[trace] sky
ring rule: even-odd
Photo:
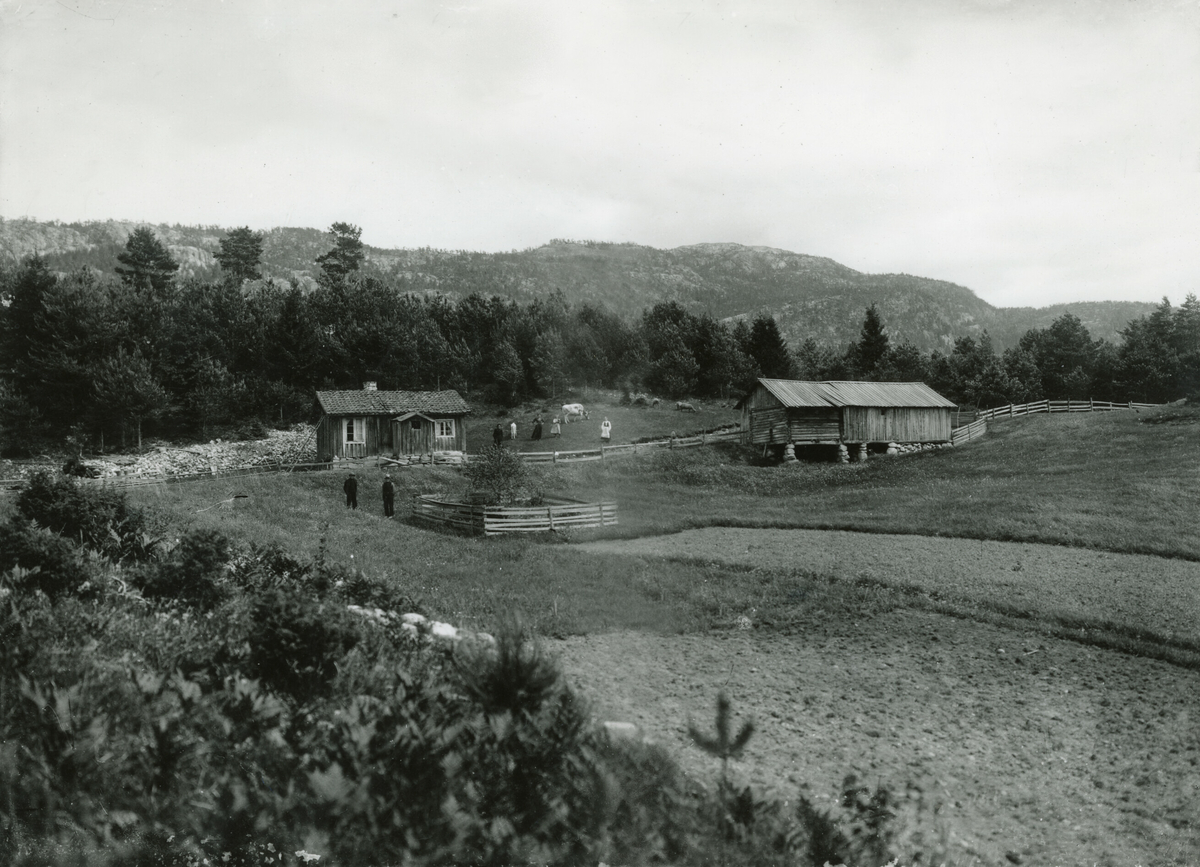
[[[498,251],[534,247],[560,237],[672,247],[714,241],[768,246],[830,258],[863,272],[913,274],[960,283],[996,306],[1036,306],[1086,300],[1180,301],[1200,288],[1200,0],[892,0],[709,2],[504,2],[368,0],[0,0],[0,217],[66,221],[117,219],[260,229],[354,222],[370,245]]]

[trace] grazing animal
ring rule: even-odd
[[[579,420],[590,419],[590,413],[586,410],[582,404],[575,403],[573,404],[566,404],[562,405],[562,412],[565,423],[570,423],[572,419]]]
[[[691,403],[682,401],[678,401],[676,405],[678,411],[694,412],[698,411]]]

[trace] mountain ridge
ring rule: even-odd
[[[957,337],[980,337],[986,331],[998,349],[1014,345],[1030,328],[1044,328],[1066,311],[1078,316],[1095,338],[1119,341],[1120,328],[1155,308],[1146,302],[1079,302],[1038,307],[999,308],[981,300],[971,289],[948,281],[905,274],[867,274],[827,258],[770,247],[723,242],[696,243],[663,249],[629,242],[605,242],[556,239],[535,248],[494,253],[428,248],[366,248],[368,270],[395,283],[400,290],[459,297],[475,292],[500,295],[525,303],[560,290],[570,302],[599,304],[630,315],[662,301],[674,301],[724,320],[774,315],[785,338],[794,345],[808,338],[839,347],[858,338],[865,308],[875,302],[894,342],[910,341],[923,351],[952,348]],[[228,230],[217,226],[186,226],[115,220],[69,223],[0,218],[0,263],[9,267],[37,252],[57,271],[87,267],[110,274],[130,232],[144,225],[154,229],[180,264],[180,276],[215,280],[221,273],[213,255]],[[314,288],[319,271],[314,260],[332,245],[327,232],[306,227],[278,227],[264,231],[263,276],[307,288]]]

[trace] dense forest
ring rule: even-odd
[[[590,301],[570,301],[560,290],[519,301],[486,285],[453,296],[416,287],[399,271],[369,267],[359,227],[335,222],[314,262],[315,280],[279,282],[262,274],[264,235],[243,227],[224,234],[213,257],[218,269],[207,277],[181,276],[180,262],[150,228],[136,229],[113,255],[111,275],[91,266],[62,272],[37,255],[0,270],[0,448],[12,456],[66,444],[82,449],[134,445],[146,434],[177,437],[232,436],[311,417],[315,388],[357,388],[370,379],[382,389],[456,388],[476,401],[505,405],[561,395],[583,385],[649,392],[666,397],[728,398],[737,396],[757,377],[923,381],[962,405],[984,407],[1050,397],[1164,401],[1200,394],[1200,304],[1193,294],[1176,309],[1166,300],[1149,314],[1130,320],[1116,342],[1093,338],[1079,317],[1065,312],[1046,327],[1028,329],[1015,345],[998,352],[987,332],[959,337],[951,347],[925,352],[909,340],[894,340],[875,303],[854,312],[858,338],[838,346],[816,332],[789,344],[771,314],[724,320],[675,300],[658,302],[636,314]]]

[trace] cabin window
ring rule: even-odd
[[[411,429],[418,432],[421,428],[421,422],[420,418],[413,417],[410,421]]]
[[[455,434],[454,419],[443,419],[435,421],[436,436],[440,438],[453,438]]]
[[[346,444],[355,443],[365,443],[365,438],[366,418],[358,417],[360,418],[346,418],[344,429],[344,441]]]

